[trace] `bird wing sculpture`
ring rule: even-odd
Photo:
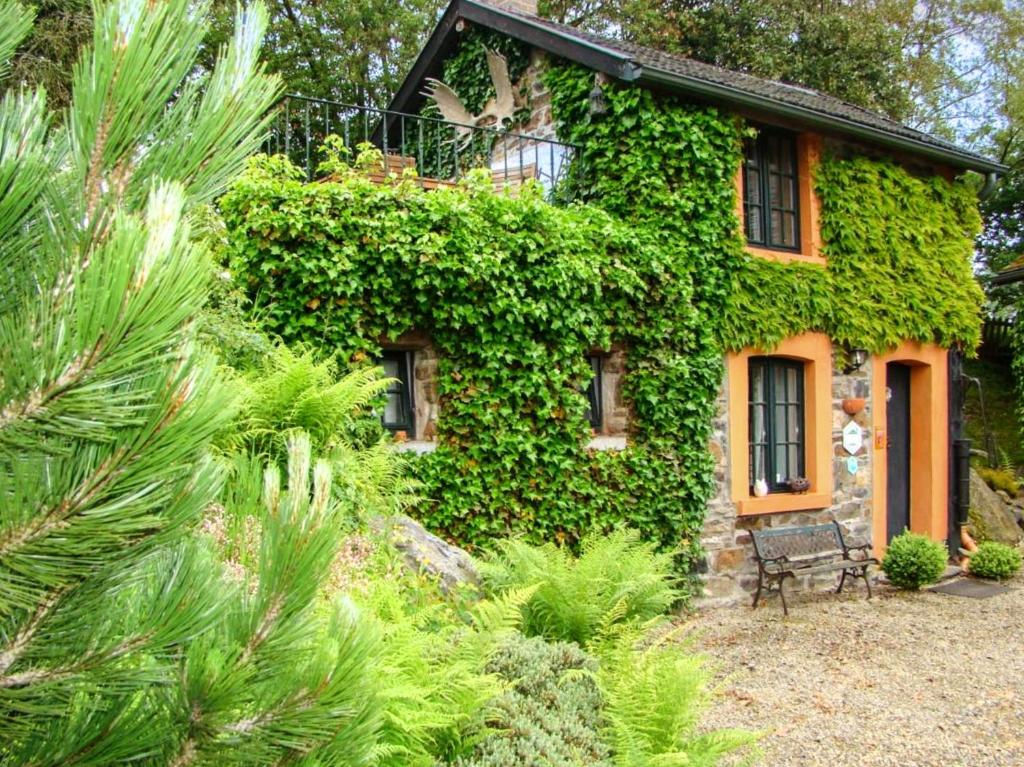
[[[494,117],[496,127],[501,128],[506,120],[510,120],[514,115],[516,107],[514,91],[508,70],[507,61],[503,55],[491,50],[486,50],[487,63],[491,79],[495,89],[496,96],[489,116]],[[490,101],[487,106],[492,106]]]
[[[455,129],[461,139],[467,138],[471,132],[471,127],[462,126],[476,126],[487,123],[501,130],[506,120],[512,120],[516,109],[515,92],[509,76],[507,62],[503,55],[488,49],[486,53],[488,69],[496,95],[487,102],[479,115],[472,115],[452,88],[435,78],[427,78],[425,90],[421,93],[435,102],[446,121],[459,124]]]
[[[461,137],[465,137],[471,132],[471,128],[466,126],[472,126],[476,124],[477,118],[469,113],[455,92],[443,82],[433,78],[426,78],[427,85],[422,94],[435,102],[446,121],[459,124],[456,129]]]

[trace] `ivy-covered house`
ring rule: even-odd
[[[453,0],[372,136],[388,157],[411,155],[408,165],[424,173],[436,145],[406,150],[410,134],[425,130],[406,115],[438,115],[439,81],[459,98],[467,120],[505,120],[485,143],[491,169],[541,179],[544,191],[522,192],[472,176],[460,186],[404,182],[373,186],[350,178],[310,185],[296,175],[277,185],[252,178],[227,196],[223,208],[236,238],[236,267],[258,295],[272,294],[267,319],[283,335],[343,349],[355,360],[378,357],[394,379],[383,421],[413,450],[428,500],[419,511],[429,525],[469,545],[512,530],[543,539],[574,539],[587,529],[625,522],[679,551],[702,576],[708,599],[724,603],[745,596],[756,583],[749,529],[838,519],[851,533],[872,540],[878,553],[904,527],[953,543],[958,540],[955,466],[957,355],[972,352],[978,341],[981,294],[970,270],[979,190],[1000,164],[824,94],[725,70],[542,20],[531,0]],[[481,152],[467,129],[442,149]],[[500,53],[513,95],[504,89],[494,53]]]

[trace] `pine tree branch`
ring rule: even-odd
[[[28,646],[39,627],[53,608],[67,592],[68,588],[62,587],[53,590],[40,600],[37,608],[0,654],[0,675],[6,674],[7,670],[19,659],[24,649]]]

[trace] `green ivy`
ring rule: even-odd
[[[701,472],[687,473],[685,459],[673,450],[658,398],[685,401],[685,394],[636,386],[637,425],[632,446],[621,454],[589,452],[583,391],[590,369],[584,354],[591,347],[607,348],[613,339],[632,342],[644,307],[679,293],[659,240],[595,207],[558,208],[544,202],[540,188],[529,184],[516,196],[494,193],[488,173],[474,174],[458,188],[425,192],[411,183],[379,186],[355,171],[330,182],[307,184],[285,159],[261,157],[219,203],[228,228],[233,271],[255,298],[263,322],[287,341],[313,342],[355,364],[377,353],[380,342],[414,328],[429,333],[440,355],[438,449],[414,462],[429,501],[418,512],[429,525],[470,546],[510,532],[523,532],[533,540],[574,540],[584,531],[627,523],[668,547],[688,540],[695,551],[706,483]],[[670,376],[691,364],[682,350],[659,362]],[[654,360],[637,357],[635,377],[642,381],[657,373]],[[668,426],[673,431],[698,418],[682,408]],[[694,458],[707,464],[703,445]],[[672,330],[653,326],[651,334]]]
[[[939,177],[919,178],[894,163],[858,157],[851,159],[825,158],[814,181],[821,204],[820,222],[827,268],[797,263],[785,265],[747,254],[735,274],[736,282],[723,323],[722,338],[729,349],[751,346],[769,349],[782,339],[809,330],[825,332],[836,342],[880,353],[908,339],[974,351],[980,339],[980,310],[983,297],[972,271],[973,242],[980,227],[975,190],[966,179],[951,183]]]

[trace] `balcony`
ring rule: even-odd
[[[327,136],[335,135],[354,156],[359,145],[369,143],[378,148],[385,157],[384,167],[374,176],[383,183],[391,174],[400,175],[407,169],[414,170],[420,184],[426,189],[456,185],[470,170],[481,168],[491,171],[496,190],[514,190],[527,180],[535,180],[543,189],[548,201],[562,203],[572,201],[580,185],[583,163],[578,147],[550,139],[486,127],[459,124],[428,116],[414,115],[320,99],[290,95],[279,104],[265,148],[268,153],[286,155],[313,180],[317,175],[317,167],[323,158],[321,149]]]

